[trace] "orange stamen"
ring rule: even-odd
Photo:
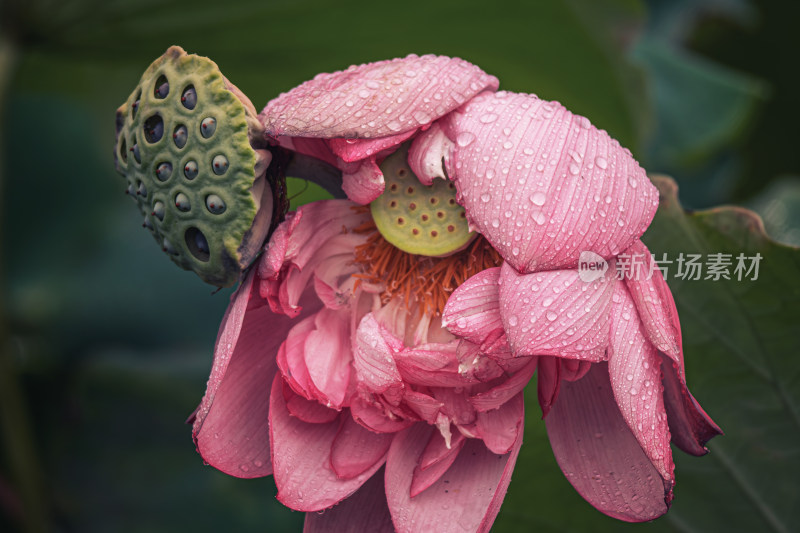
[[[355,249],[355,262],[362,266],[363,272],[353,275],[357,280],[357,286],[362,281],[383,286],[382,300],[386,303],[394,297],[400,297],[407,307],[416,302],[420,307],[419,311],[424,314],[429,312],[437,316],[441,315],[450,294],[470,277],[486,269],[501,265],[503,260],[484,237],[480,235],[465,249],[445,257],[431,257],[406,253],[386,241],[376,227],[371,219],[352,230],[356,233],[369,234],[366,242]]]

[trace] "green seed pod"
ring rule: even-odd
[[[126,179],[126,190],[137,204],[145,218],[144,226],[150,230],[158,243],[176,264],[199,275],[204,281],[217,286],[231,286],[259,252],[281,205],[275,206],[274,196],[282,189],[279,178],[266,173],[273,156],[263,143],[263,130],[251,101],[224,77],[215,63],[207,58],[188,54],[180,47],[172,46],[146,70],[136,88],[117,112],[115,158],[117,171]]]

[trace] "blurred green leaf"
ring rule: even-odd
[[[748,204],[761,215],[768,233],[776,240],[782,243],[795,246],[800,246],[800,176],[785,176],[781,179],[772,183]]]
[[[495,531],[528,531],[535,527],[548,531],[616,531],[636,528],[641,531],[791,531],[800,519],[800,492],[793,473],[800,471],[800,367],[796,359],[800,343],[795,331],[800,307],[800,251],[769,240],[757,215],[741,208],[720,208],[691,214],[684,212],[677,200],[677,188],[672,180],[660,177],[656,181],[661,193],[661,207],[644,239],[658,260],[664,252],[673,261],[681,254],[731,253],[734,267],[737,255],[761,256],[758,279],[690,281],[675,278],[674,263],[666,273],[680,313],[689,385],[696,398],[727,434],[709,442],[710,455],[698,459],[675,450],[677,484],[673,506],[666,516],[649,524],[628,525],[603,516],[577,495],[556,465],[548,445],[543,424],[534,419],[540,412],[533,390],[526,393],[527,421],[526,440]]]

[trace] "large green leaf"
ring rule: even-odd
[[[709,443],[710,454],[698,459],[675,451],[677,484],[675,504],[665,517],[645,525],[627,525],[605,517],[582,501],[566,481],[554,461],[542,423],[536,420],[539,410],[533,390],[526,393],[527,418],[526,441],[495,531],[528,531],[535,527],[547,531],[612,531],[632,529],[647,531],[791,531],[800,519],[800,491],[795,477],[800,470],[800,341],[796,331],[800,312],[800,250],[770,241],[758,216],[742,208],[726,207],[688,214],[678,203],[676,183],[666,178],[654,179],[661,193],[660,209],[644,239],[657,259],[677,260],[681,254],[731,254],[730,279],[677,280],[676,264],[669,265],[666,277],[675,297],[682,324],[688,381],[694,395],[726,433]],[[752,272],[739,281],[734,271],[738,254],[748,257],[761,256],[757,280]]]

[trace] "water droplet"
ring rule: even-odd
[[[572,162],[569,166],[569,170],[570,174],[575,175],[577,175],[580,171],[580,166],[576,163]]]
[[[483,193],[480,198],[483,203],[488,203],[491,199],[491,195],[488,193]]]
[[[484,124],[488,124],[494,122],[499,117],[495,114],[493,113],[488,113],[483,115],[479,118],[480,122]]]
[[[595,160],[595,162],[598,168],[602,169],[606,169],[608,165],[608,161],[602,156],[598,156]]]
[[[553,302],[554,300],[552,299],[554,298],[548,297],[543,300],[542,305],[545,307],[549,307]]]
[[[547,220],[545,214],[541,211],[540,211],[535,210],[531,212],[531,216],[536,223],[536,224],[541,225],[545,224],[546,220]]]
[[[514,146],[513,142],[509,141],[507,141],[503,144],[503,148],[505,149],[509,149],[513,147]]]
[[[631,188],[636,188],[638,184],[638,183],[634,176],[629,176],[628,181],[629,184]]]
[[[557,313],[556,313],[553,311],[548,311],[546,314],[547,319],[552,322],[553,321],[558,317]]]
[[[366,87],[367,87],[371,89],[378,89],[380,86],[381,85],[377,82],[373,80],[369,80],[365,83]]]
[[[534,204],[538,206],[543,206],[546,200],[546,197],[544,193],[540,191],[537,191],[530,196],[530,201]]]
[[[459,147],[468,147],[471,143],[475,141],[476,137],[473,133],[465,131],[458,134],[456,141]]]
[[[496,218],[492,220],[491,224],[493,228],[498,228],[500,224],[500,223],[499,219]]]

